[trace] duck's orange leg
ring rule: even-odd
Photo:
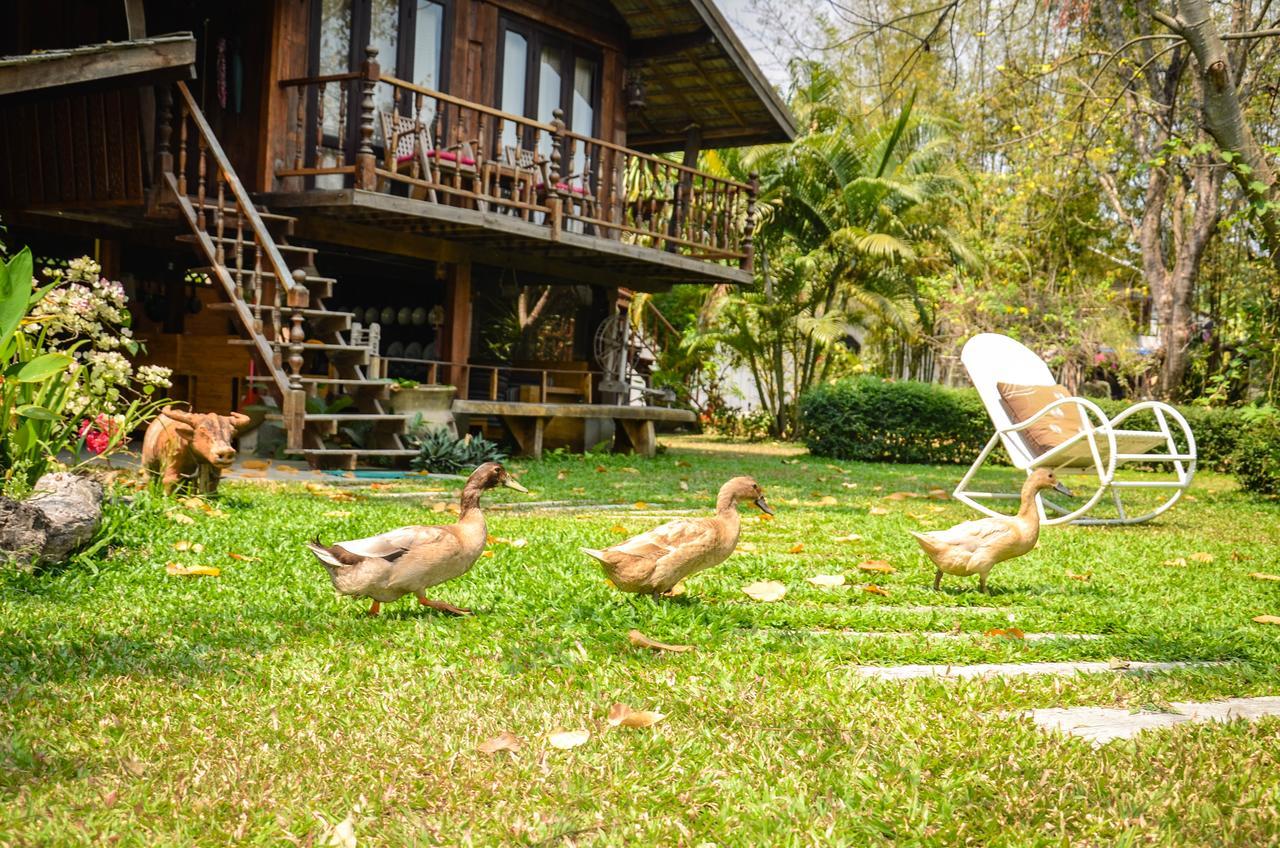
[[[380,602],[376,600],[373,600],[367,614],[371,617],[378,616],[380,612],[381,606]]]
[[[424,594],[419,594],[417,597],[420,604],[424,606],[454,615],[463,616],[470,615],[472,610],[455,606],[446,602],[428,599]]]

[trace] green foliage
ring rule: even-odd
[[[1275,409],[1269,407],[1269,413],[1252,415],[1241,435],[1233,457],[1232,471],[1244,489],[1251,492],[1269,495],[1280,495],[1280,416]]]
[[[803,438],[813,454],[830,458],[907,463],[971,463],[991,435],[991,424],[976,392],[911,381],[889,381],[864,376],[817,387],[802,396],[800,404]]]
[[[485,462],[503,462],[507,457],[498,444],[479,436],[468,434],[458,439],[445,427],[426,428],[421,426],[420,420],[409,438],[419,452],[411,461],[412,468],[433,473],[468,473]]]

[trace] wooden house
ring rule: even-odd
[[[289,452],[329,464],[410,454],[401,438],[409,413],[394,411],[392,376],[452,387],[452,412],[468,426],[505,426],[530,454],[557,440],[588,447],[615,427],[619,445],[652,451],[654,422],[691,420],[691,413],[660,405],[634,363],[641,346],[621,316],[628,292],[661,290],[675,283],[744,284],[751,281],[755,186],[697,169],[701,149],[785,141],[794,135],[792,119],[711,0],[18,0],[0,37],[0,212],[10,241],[52,256],[97,255],[109,276],[127,281],[149,359],[175,369],[174,397],[198,409],[224,411],[258,400],[283,427]]]

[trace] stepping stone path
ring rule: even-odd
[[[1125,709],[1090,707],[1036,709],[1021,713],[1042,729],[1059,731],[1088,740],[1097,748],[1113,740],[1130,738],[1146,730],[1165,728],[1184,723],[1223,722],[1239,719],[1254,721],[1265,716],[1280,716],[1280,696],[1237,698],[1208,703],[1186,702],[1175,702],[1171,704],[1173,712],[1145,712],[1133,713]]]
[[[916,637],[947,640],[989,638],[996,639],[1005,638],[1012,642],[1032,642],[1062,640],[1088,641],[1104,639],[1108,637],[1102,634],[1042,633],[1025,633],[1021,639],[994,635],[986,638],[984,633],[971,632],[866,631],[831,631],[815,630],[814,633],[826,633],[857,638]]]
[[[1069,676],[1080,673],[1131,673],[1154,672],[1188,668],[1205,668],[1226,665],[1220,661],[1206,662],[1132,662],[1125,668],[1113,668],[1110,663],[1097,661],[1070,662],[1003,663],[960,665],[908,665],[881,667],[863,666],[856,669],[857,676],[887,680],[904,680],[920,678],[1002,678],[1033,675]]]

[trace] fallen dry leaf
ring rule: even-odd
[[[880,516],[889,515],[889,510],[877,506],[873,507],[869,510],[869,515],[876,516]]]
[[[838,504],[838,500],[834,496],[828,495],[823,497],[818,501],[818,505],[823,506],[833,506]]]
[[[608,469],[606,466],[601,465],[597,465],[595,469],[597,473],[607,473]]]
[[[769,603],[779,601],[786,593],[786,586],[778,581],[757,581],[742,587],[743,592],[756,601]]]
[[[787,552],[793,554],[801,553],[804,549],[804,543],[795,543]]]
[[[633,508],[637,510],[643,510],[648,509],[648,504],[643,501],[638,501],[633,504]]]
[[[294,474],[298,473],[298,469],[294,467],[286,465],[277,464],[273,468],[278,472]]]
[[[257,459],[245,459],[240,464],[241,468],[251,470],[264,470],[270,467],[270,462],[265,460]]]
[[[1214,561],[1214,555],[1202,551],[1191,554],[1189,558],[1192,560],[1203,563],[1210,563]]]
[[[528,543],[527,539],[523,538],[516,538],[518,539],[511,540],[507,543],[512,547],[517,548],[525,547]]]
[[[813,585],[828,588],[843,586],[846,580],[843,574],[820,574],[808,577],[806,580]]]
[[[322,844],[328,848],[357,848],[357,841],[352,814],[348,814],[344,819],[336,824],[327,834],[325,840]]]
[[[166,573],[175,576],[208,576],[215,577],[220,575],[221,570],[215,567],[207,566],[185,566],[172,562],[168,562],[165,567]]]
[[[663,719],[664,715],[655,711],[637,711],[622,703],[614,703],[610,708],[607,718],[609,726],[614,727],[643,728],[652,726]]]
[[[936,488],[928,490],[927,495],[929,498],[937,500],[949,500],[951,496],[950,493],[943,489]]]
[[[689,468],[692,466],[689,462],[682,460],[675,460],[674,466],[680,468]]]
[[[1178,567],[1185,567],[1189,564],[1186,559],[1181,557],[1169,559],[1164,561],[1163,564],[1167,566]]]
[[[985,631],[983,635],[987,637],[1001,637],[1020,640],[1025,639],[1025,633],[1019,628],[995,628]]]
[[[1085,582],[1091,581],[1092,572],[1088,572],[1083,574],[1077,574],[1067,570],[1066,574],[1069,579]]]
[[[567,473],[562,470],[557,473],[557,480],[560,481],[567,479]]]
[[[849,489],[856,489],[859,485],[855,482],[841,482],[842,487]]]
[[[1268,581],[1280,582],[1280,575],[1276,575],[1259,572],[1251,572],[1248,577],[1259,580]]]
[[[845,536],[835,538],[833,541],[841,543],[846,543],[859,542],[864,540],[864,537],[856,533],[851,533]]]
[[[491,550],[485,550],[482,552],[482,556],[487,558],[491,558],[495,556],[495,553]]]
[[[228,552],[228,556],[233,559],[246,562],[255,562],[261,559],[255,556],[245,555],[233,552]]]
[[[884,497],[885,500],[894,501],[899,501],[919,497],[918,493],[902,491],[894,492]]]
[[[640,473],[639,469],[632,467],[622,467],[618,469],[620,473],[636,474]]]
[[[548,737],[549,744],[558,749],[565,750],[577,747],[587,742],[591,736],[589,730],[578,730],[576,731],[562,731],[551,734]]]
[[[631,645],[638,648],[646,648],[654,650],[682,653],[693,650],[693,646],[663,643],[652,639],[636,629],[628,631],[628,639]]]
[[[890,574],[895,573],[896,569],[885,560],[873,559],[875,560],[868,560],[858,565],[858,568],[863,571]]]
[[[519,737],[508,731],[504,731],[497,736],[480,743],[477,748],[481,753],[492,754],[502,751],[517,752],[522,748],[524,743]]]
[[[349,517],[353,514],[347,510],[330,510],[323,513],[323,516],[329,518],[344,518]]]
[[[663,593],[663,597],[678,597],[686,594],[687,590],[683,582],[679,582],[667,592]]]
[[[1280,616],[1265,614],[1264,615],[1254,616],[1252,620],[1257,623],[1280,625]]]
[[[1111,657],[1108,661],[1108,668],[1112,670],[1121,670],[1129,668],[1131,664],[1130,661],[1117,657]]]
[[[683,480],[678,481],[678,486],[680,490],[685,492],[689,491],[689,486],[687,482]]]
[[[176,523],[188,525],[194,524],[196,522],[192,517],[182,513],[172,513],[168,515],[170,520]]]
[[[611,528],[611,532],[624,535],[628,533],[627,529],[621,525],[615,525]]]
[[[863,586],[863,591],[869,593],[882,596],[887,596],[890,594],[888,590],[875,584],[867,584]]]
[[[760,513],[758,516],[758,520],[761,522],[768,522],[773,520],[773,516],[769,514],[765,513]]]
[[[1233,550],[1231,553],[1231,557],[1233,561],[1245,561],[1250,560],[1253,558],[1244,554],[1237,550]]]
[[[757,548],[756,544],[751,542],[742,542],[738,544],[736,551],[741,552],[755,552]]]
[[[173,548],[178,551],[191,551],[197,553],[203,552],[205,546],[201,543],[193,543],[187,540],[179,540],[173,544]]]
[[[443,502],[436,502],[432,504],[432,511],[438,513],[444,513],[447,509],[447,505]]]

